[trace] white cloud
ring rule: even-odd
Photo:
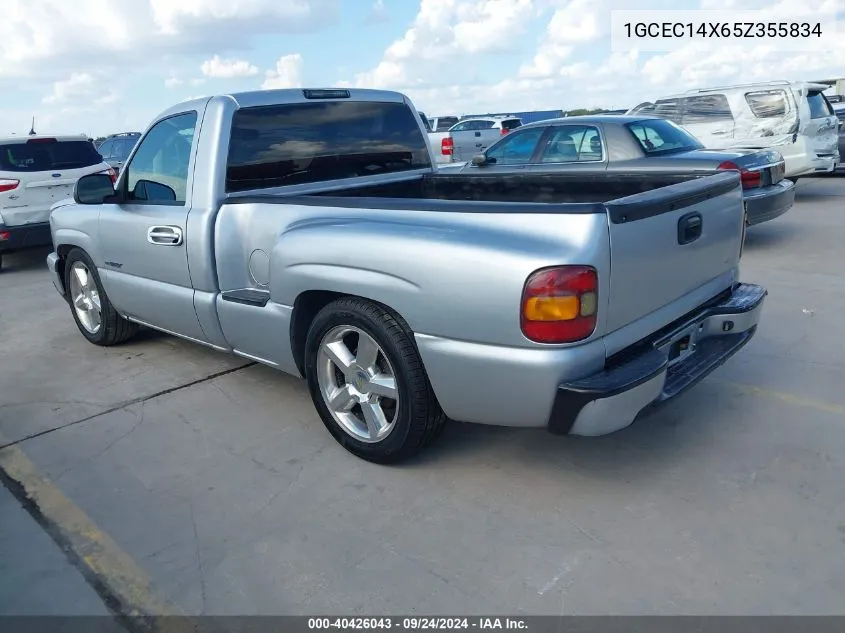
[[[173,76],[171,76],[164,80],[164,84],[166,88],[172,88],[180,86],[185,82],[180,78]]]
[[[419,12],[410,28],[387,48],[380,62],[374,69],[356,75],[355,85],[367,87],[388,87],[422,85],[442,71],[443,66],[432,62],[453,58],[460,59],[461,54],[487,54],[506,51],[512,46],[536,11],[531,0],[421,0]]]
[[[240,37],[233,38],[232,33],[247,33],[251,36],[270,33],[275,34],[302,32],[321,28],[337,19],[339,0],[155,0],[3,0],[3,15],[0,21],[0,76],[38,76],[70,72],[81,67],[102,68],[108,66],[125,69],[133,65],[150,66],[150,60],[167,55],[220,53],[245,47],[245,41]]]
[[[215,55],[211,58],[203,62],[200,67],[204,76],[215,78],[230,78],[247,77],[256,75],[259,71],[257,67],[244,60],[232,59],[223,59],[219,55]]]
[[[76,104],[85,104],[104,105],[113,103],[118,100],[118,95],[109,89],[107,81],[102,77],[96,77],[88,73],[74,73],[67,79],[54,82],[52,86],[52,91],[42,99],[42,104],[54,106],[72,107]]]
[[[302,73],[303,57],[298,53],[281,56],[278,60],[275,69],[266,71],[265,78],[261,88],[267,89],[293,88],[302,86]]]

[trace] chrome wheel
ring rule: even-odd
[[[102,327],[101,305],[100,298],[96,283],[87,266],[81,261],[75,261],[72,265],[69,275],[69,292],[72,305],[80,324],[89,334],[96,334]]]
[[[382,440],[394,430],[398,414],[399,396],[395,372],[378,343],[369,335],[360,329],[352,326],[338,326],[329,331],[320,342],[317,358],[316,372],[321,395],[331,415],[344,431],[357,440],[366,443],[374,443]]]

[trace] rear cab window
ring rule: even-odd
[[[62,141],[46,139],[33,139],[20,143],[12,143],[0,145],[0,171],[24,172],[37,172],[79,169],[94,166],[104,162],[91,141],[85,140]]]
[[[504,119],[501,124],[502,129],[509,130],[507,131],[513,130],[521,126],[522,124],[520,119]]]
[[[436,132],[444,132],[449,131],[452,127],[458,123],[458,117],[441,117],[436,120]]]
[[[380,174],[395,173],[432,167],[427,140],[422,133],[413,113],[404,103],[360,101],[323,101],[242,108],[234,113],[227,163],[226,192],[235,192]]]
[[[782,90],[767,90],[750,92],[745,94],[745,99],[751,111],[756,118],[776,118],[785,116],[789,111],[789,103],[786,92]]]
[[[629,123],[625,126],[636,139],[646,156],[659,155],[702,149],[703,145],[687,131],[670,121],[658,119],[645,120]]]

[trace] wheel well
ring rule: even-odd
[[[77,247],[71,245],[63,244],[56,247],[56,252],[58,256],[58,260],[56,263],[56,268],[63,288],[65,284],[65,261],[67,256],[72,249]]]
[[[403,326],[410,329],[404,318],[391,307],[367,297],[331,291],[314,290],[301,293],[294,302],[290,331],[291,343],[291,348],[297,368],[304,377],[304,361],[306,338],[311,324],[319,311],[333,301],[345,297],[355,297],[378,304],[382,308],[392,313]]]

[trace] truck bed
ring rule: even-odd
[[[264,194],[260,195],[237,194],[227,199],[227,203],[255,202],[383,209],[493,213],[529,212],[534,213],[603,213],[609,211],[614,222],[623,216],[635,220],[638,210],[653,215],[664,210],[673,210],[721,195],[739,187],[739,182],[725,171],[715,175],[665,174],[646,176],[639,174],[600,174],[594,175],[562,174],[546,175],[525,173],[512,175],[496,174],[431,174],[374,185],[340,187],[305,195]],[[659,194],[638,196],[659,189]],[[468,201],[478,203],[469,206],[461,203]]]

